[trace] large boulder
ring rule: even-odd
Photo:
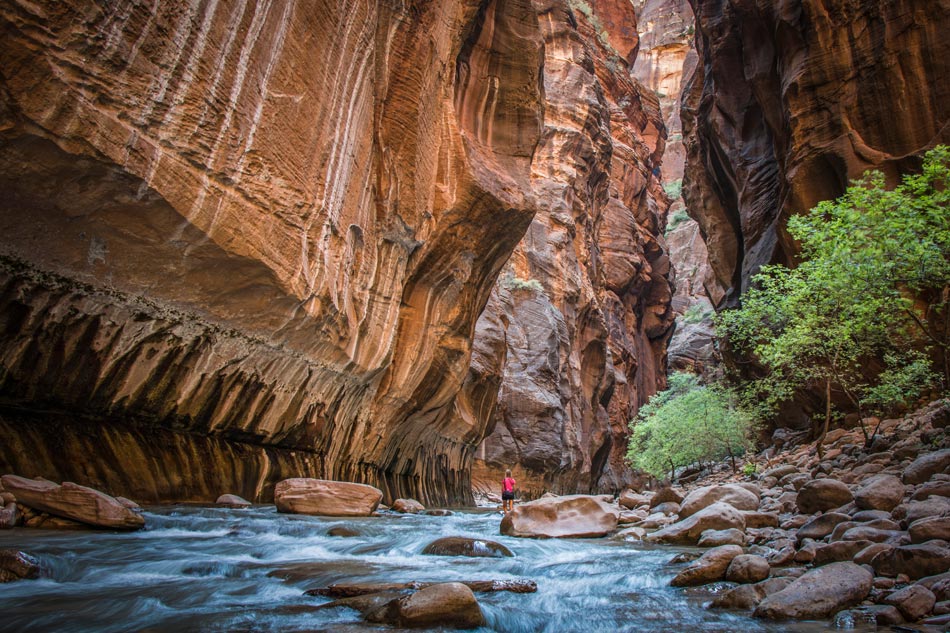
[[[904,495],[904,485],[898,477],[886,474],[874,475],[866,480],[854,494],[855,505],[862,510],[881,510],[889,512],[902,502]]]
[[[745,530],[745,522],[742,513],[729,504],[721,502],[716,502],[685,519],[667,526],[651,534],[647,535],[646,540],[663,543],[696,544],[705,530],[722,530],[733,528]]]
[[[477,557],[510,557],[514,554],[503,545],[494,541],[455,536],[457,537],[444,537],[430,543],[423,549],[422,554],[427,555]]]
[[[905,469],[902,476],[903,482],[907,484],[920,484],[926,482],[935,474],[945,472],[950,466],[950,449],[944,449],[920,456],[909,465]]]
[[[463,583],[451,582],[431,585],[404,597],[392,600],[381,607],[366,614],[366,619],[375,622],[381,622],[407,628],[440,627],[466,629],[476,628],[484,624],[484,619],[477,601],[471,589]]]
[[[133,530],[142,528],[145,524],[144,518],[105,493],[69,482],[59,485],[44,479],[28,479],[13,475],[3,475],[2,484],[5,490],[15,495],[18,503],[40,511],[96,527],[124,530]]]
[[[744,584],[726,591],[718,595],[711,604],[711,608],[741,609],[746,610],[753,609],[767,596],[782,590],[793,582],[793,578],[782,577],[780,578],[772,578],[753,584]]]
[[[920,544],[900,546],[880,553],[873,558],[870,563],[878,575],[893,577],[904,574],[913,579],[917,579],[946,572],[950,567],[950,548],[946,542],[934,540]]]
[[[758,509],[760,497],[745,487],[735,484],[726,484],[701,487],[692,491],[684,498],[681,504],[680,517],[686,518],[716,502],[722,502],[727,503],[739,510],[754,511]]]
[[[382,492],[375,487],[363,484],[306,478],[291,478],[279,482],[275,488],[275,503],[279,512],[327,516],[368,516],[374,512],[382,499]]]
[[[737,545],[725,545],[708,550],[699,558],[691,563],[671,580],[671,586],[680,587],[696,586],[710,583],[722,579],[733,560],[742,554],[742,548]]]
[[[501,533],[508,536],[536,538],[569,538],[602,537],[616,529],[619,517],[619,510],[599,497],[584,495],[571,495],[558,497],[543,498],[518,505],[503,518],[500,529]]]
[[[822,619],[827,618],[841,610],[860,603],[870,593],[873,583],[873,574],[862,567],[850,562],[838,562],[814,569],[795,580],[786,588],[765,598],[753,612],[756,617],[776,620],[795,619]]]
[[[807,514],[822,512],[840,507],[852,501],[854,497],[847,485],[835,479],[817,479],[808,482],[798,491],[797,504],[800,512]]]

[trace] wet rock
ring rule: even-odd
[[[377,488],[362,484],[305,478],[294,478],[281,481],[275,487],[275,503],[279,512],[327,516],[368,516],[374,512],[382,499],[382,492]]]
[[[907,484],[920,484],[930,479],[933,475],[947,471],[950,466],[950,449],[945,449],[925,454],[917,458],[909,465],[905,469],[902,476],[903,482]]]
[[[950,541],[950,517],[945,516],[943,517],[931,517],[917,520],[911,524],[908,529],[908,533],[912,543],[922,543],[931,540],[938,539],[946,541]]]
[[[422,550],[422,554],[428,555],[447,556],[483,557],[510,557],[515,556],[508,548],[501,544],[493,541],[463,537],[443,537],[429,544]]]
[[[832,620],[833,628],[842,630],[861,629],[867,626],[875,627],[901,624],[904,620],[897,608],[890,605],[865,605],[838,612]]]
[[[334,526],[327,531],[328,536],[349,538],[350,537],[355,537],[360,536],[360,532],[353,528],[345,526]]]
[[[395,512],[407,514],[417,514],[422,512],[426,509],[420,502],[414,499],[396,499],[391,506],[391,510]]]
[[[237,495],[231,494],[223,494],[216,499],[216,505],[219,505],[234,508],[246,508],[252,505],[249,501]]]
[[[681,502],[680,518],[686,518],[707,507],[717,502],[726,503],[739,510],[754,511],[759,508],[759,496],[744,487],[734,484],[727,484],[701,487],[690,492]]]
[[[711,604],[711,608],[717,608],[751,610],[757,606],[766,596],[786,588],[794,580],[790,578],[771,578],[754,584],[745,584],[728,590],[718,595]]]
[[[454,514],[452,511],[445,509],[428,509],[422,513],[428,516],[433,516],[442,517],[451,516]]]
[[[912,579],[917,579],[945,572],[950,568],[950,548],[945,541],[930,541],[921,544],[901,546],[878,554],[871,560],[871,565],[879,575],[894,577],[903,574]]]
[[[40,571],[39,561],[32,556],[24,552],[13,549],[6,548],[0,550],[0,583],[4,583],[24,579],[33,579],[39,577]]]
[[[874,576],[864,568],[849,562],[838,562],[814,569],[794,581],[786,588],[765,598],[753,612],[756,617],[775,620],[794,619],[822,619],[861,602],[871,591]]]
[[[767,560],[760,556],[748,554],[742,554],[734,558],[730,563],[725,575],[725,579],[729,581],[746,584],[759,582],[768,578],[770,571],[770,566]]]
[[[799,511],[806,514],[811,514],[817,512],[823,512],[841,507],[852,501],[853,497],[851,492],[847,485],[839,481],[825,478],[809,481],[798,491],[797,502]]]
[[[730,505],[722,502],[716,502],[685,519],[667,526],[658,531],[648,535],[646,540],[664,543],[695,544],[705,530],[721,530],[733,528],[741,530],[745,528],[744,519],[740,512]]]
[[[725,545],[709,550],[674,577],[670,584],[675,587],[683,587],[703,585],[723,578],[732,560],[742,554],[742,548],[736,545]]]
[[[305,595],[314,596],[322,596],[334,598],[344,598],[397,591],[413,591],[433,586],[441,583],[412,581],[401,583],[338,583],[305,591]],[[523,593],[536,593],[537,585],[534,581],[523,579],[513,580],[493,580],[459,581],[475,593],[498,592]]]
[[[904,485],[898,477],[892,475],[883,474],[870,477],[854,492],[854,503],[860,510],[875,510],[890,511],[895,507],[900,504],[904,497]]]
[[[809,538],[817,540],[825,537],[832,533],[837,525],[852,520],[849,515],[841,513],[825,513],[813,519],[798,529],[796,534],[799,541]]]
[[[651,510],[663,503],[670,502],[676,503],[681,505],[683,501],[683,495],[673,488],[672,486],[667,485],[658,489],[650,501]]]
[[[12,475],[3,475],[2,480],[4,489],[15,495],[19,503],[37,510],[92,526],[124,530],[133,530],[142,528],[145,524],[143,517],[122,505],[114,498],[94,489],[66,482],[61,485],[45,480],[32,480]]]
[[[546,538],[579,538],[602,537],[616,529],[620,511],[599,497],[584,495],[570,495],[559,497],[541,499],[516,505],[513,511],[506,514],[502,520],[500,528],[501,533],[508,536]]]
[[[697,544],[700,547],[716,547],[729,544],[740,545],[745,545],[745,536],[741,530],[733,528],[723,530],[707,530],[702,533]]]
[[[484,624],[484,618],[472,590],[462,583],[453,582],[433,585],[419,590],[408,596],[393,600],[377,610],[368,612],[365,616],[367,620],[411,628],[432,627],[445,627],[465,629],[476,628]]]
[[[889,595],[884,600],[885,604],[896,606],[904,617],[911,621],[915,621],[930,613],[936,602],[935,595],[927,588],[919,584],[908,586]]]
[[[16,504],[17,503],[11,502],[0,508],[0,529],[7,529],[15,527],[20,522],[21,517]]]

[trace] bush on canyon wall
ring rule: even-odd
[[[801,243],[801,263],[794,270],[780,265],[766,266],[753,279],[753,288],[743,295],[741,308],[722,312],[717,319],[718,334],[737,352],[750,355],[765,367],[765,376],[746,384],[746,397],[757,403],[760,416],[772,414],[800,388],[818,388],[825,393],[824,425],[818,448],[833,416],[835,401],[842,401],[863,420],[868,413],[886,414],[910,404],[941,378],[944,392],[950,381],[950,213],[950,149],[942,145],[925,154],[922,173],[906,176],[898,187],[888,191],[883,174],[869,171],[836,200],[823,202],[806,214],[789,219],[788,232]],[[867,441],[874,437],[862,424]]]
[[[735,459],[751,447],[755,430],[753,420],[737,403],[734,393],[720,385],[701,385],[697,376],[677,372],[670,377],[668,389],[653,396],[630,424],[632,432],[627,458],[633,466],[661,479],[668,473],[673,477],[677,468],[693,464],[730,457],[736,469]]]

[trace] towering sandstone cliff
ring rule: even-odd
[[[495,489],[505,467],[513,467],[520,487],[528,493],[608,491],[619,490],[631,477],[623,462],[630,418],[665,380],[665,350],[672,324],[670,263],[660,231],[668,202],[656,174],[664,150],[665,132],[655,95],[629,76],[629,65],[637,55],[636,15],[628,0],[591,3],[536,0],[545,47],[544,82],[545,116],[542,136],[532,164],[532,180],[539,211],[496,286],[496,299],[483,317],[475,362],[505,367],[494,417],[495,429],[478,450],[474,475],[476,487]]]
[[[796,248],[783,228],[788,217],[842,193],[848,181],[873,166],[893,177],[916,166],[914,155],[950,138],[950,0],[793,0],[778,2],[751,0],[690,0],[696,16],[696,46],[702,61],[685,89],[682,115],[687,138],[688,160],[684,190],[690,212],[699,222],[706,239],[713,273],[705,284],[712,300],[719,305],[733,304],[759,266],[770,261],[791,262]]]
[[[590,24],[570,17],[562,1],[472,0],[227,3],[166,0],[29,2],[18,0],[0,6],[0,422],[0,469],[79,481],[146,501],[205,500],[225,490],[265,499],[279,477],[305,475],[369,482],[382,487],[388,497],[411,495],[433,502],[466,501],[473,451],[490,428],[500,387],[503,408],[521,382],[511,356],[543,341],[564,371],[546,379],[572,408],[554,427],[576,435],[568,453],[569,487],[612,464],[617,479],[619,426],[661,378],[669,297],[662,243],[655,238],[661,195],[650,173],[662,150],[662,127],[654,104],[596,51],[608,45],[633,54],[636,37],[614,27],[599,40]],[[517,277],[540,279],[543,293],[505,285]],[[528,235],[496,287],[496,279],[527,230]]]

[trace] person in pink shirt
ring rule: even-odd
[[[507,470],[503,482],[503,493],[502,491],[503,509],[505,512],[509,512],[513,510],[514,502],[514,488],[517,482],[512,477],[511,470]]]

